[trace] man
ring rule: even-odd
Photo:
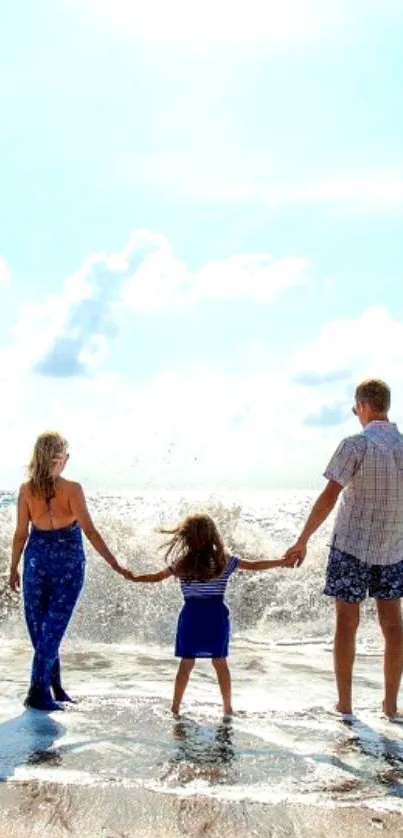
[[[337,710],[344,714],[352,714],[352,676],[355,653],[355,639],[359,621],[360,605],[367,593],[376,600],[378,618],[384,637],[384,672],[385,688],[383,709],[388,718],[397,715],[397,699],[403,666],[403,632],[400,603],[403,592],[403,436],[389,420],[390,390],[381,380],[366,380],[356,388],[354,411],[364,430],[343,440],[332,457],[324,475],[329,482],[316,501],[297,541],[287,552],[287,556],[293,555],[299,565],[304,561],[309,539],[326,519],[342,494],[332,536],[324,593],[336,600],[336,625],[334,643],[334,663],[338,694]]]

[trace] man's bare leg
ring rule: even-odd
[[[334,641],[334,665],[338,694],[338,702],[335,708],[341,713],[352,714],[352,677],[355,654],[355,641],[356,633],[359,623],[359,604],[347,603],[336,599],[336,627]]]
[[[383,708],[386,715],[393,718],[397,713],[397,700],[403,667],[403,630],[400,599],[392,600],[377,600],[377,606],[379,622],[383,633],[385,642],[384,653],[384,678],[385,690]]]

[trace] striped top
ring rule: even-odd
[[[343,487],[333,532],[333,544],[337,549],[347,552],[369,565],[391,565],[403,559],[403,436],[394,424],[387,421],[376,420],[369,423],[362,432],[343,440],[333,456],[324,474],[327,479],[336,481]]]
[[[196,581],[189,582],[179,579],[182,593],[185,599],[192,598],[199,598],[219,596],[224,598],[228,581],[237,568],[239,563],[239,557],[231,556],[228,560],[227,564],[221,576],[204,582]],[[171,569],[174,573],[174,568],[172,565]]]

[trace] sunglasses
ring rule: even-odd
[[[358,409],[360,405],[354,405],[351,409],[353,414],[356,416],[358,416]]]

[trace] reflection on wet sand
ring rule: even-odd
[[[235,752],[233,742],[233,729],[230,722],[225,721],[218,725],[213,731],[191,720],[181,719],[175,723],[173,730],[173,738],[179,745],[171,758],[168,770],[161,777],[162,781],[174,777],[179,785],[185,785],[197,779],[201,779],[211,784],[234,783],[237,777],[229,769],[235,759]]]

